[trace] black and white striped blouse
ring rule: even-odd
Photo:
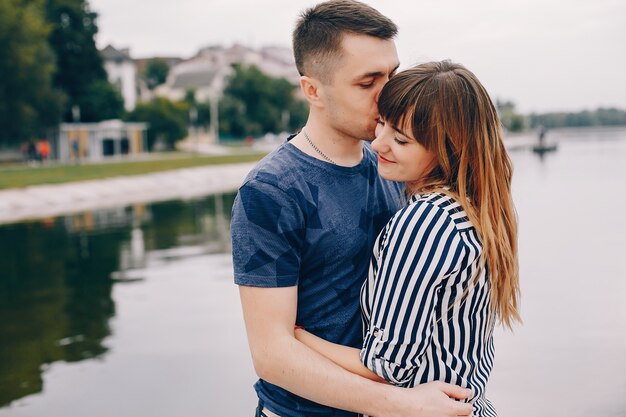
[[[427,382],[437,380],[472,388],[474,395],[472,400],[475,416],[497,416],[496,411],[485,395],[485,389],[493,364],[494,353],[493,330],[495,321],[490,309],[490,284],[482,253],[482,247],[477,232],[459,203],[442,192],[412,196],[407,206],[396,213],[378,237],[375,245],[368,278],[360,292],[365,336],[361,359],[366,366],[384,379],[398,386],[411,387]]]

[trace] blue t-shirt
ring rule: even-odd
[[[342,167],[319,160],[304,153],[287,141],[265,158],[249,173],[234,202],[231,226],[235,283],[242,286],[273,287],[298,286],[298,302],[296,323],[324,339],[344,345],[362,348],[362,338],[359,299],[360,288],[367,276],[371,251],[377,235],[398,208],[401,185],[378,178],[376,154],[366,144],[362,161],[355,167]],[[260,379],[255,385],[258,396],[267,408],[283,417],[326,416],[354,416],[356,414],[323,406],[302,398]]]

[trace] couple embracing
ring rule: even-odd
[[[255,387],[260,402],[255,415],[271,417],[352,416],[359,414],[380,417],[496,416],[496,411],[484,393],[494,359],[493,328],[498,321],[509,327],[519,319],[518,304],[519,295],[515,214],[511,196],[512,165],[503,145],[500,125],[493,103],[477,78],[463,66],[446,61],[425,63],[398,73],[399,63],[395,45],[396,24],[369,6],[353,0],[331,0],[310,8],[301,14],[293,33],[293,50],[301,77],[300,88],[310,107],[307,124],[255,167],[240,188],[234,206],[231,226],[235,280],[239,290],[254,367],[260,378]]]

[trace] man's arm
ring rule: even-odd
[[[255,369],[260,378],[309,400],[332,407],[380,417],[419,417],[468,416],[472,414],[472,406],[449,398],[465,399],[471,395],[470,390],[439,382],[434,382],[409,389],[395,387],[371,381],[351,373],[340,367],[295,339],[294,329],[297,307],[297,287],[273,288],[263,288],[240,286],[240,293],[249,344]]]

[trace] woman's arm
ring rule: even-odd
[[[363,365],[359,357],[360,349],[354,348],[333,343],[325,340],[301,328],[295,329],[295,336],[297,340],[329,359],[336,364],[352,373],[377,382],[386,382],[385,380]]]
[[[366,367],[395,385],[406,386],[413,381],[422,363],[423,357],[431,344],[433,333],[436,328],[435,314],[442,295],[439,291],[444,279],[457,269],[463,258],[465,250],[455,224],[445,210],[426,201],[419,201],[401,210],[395,217],[389,238],[381,248],[377,270],[371,290],[370,317],[360,357]]]

